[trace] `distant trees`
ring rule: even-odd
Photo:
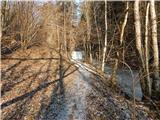
[[[10,44],[13,40],[18,41],[22,42],[21,43],[22,48],[26,49],[30,42],[36,38],[37,32],[39,29],[39,21],[38,10],[36,4],[33,2],[15,1],[1,1],[2,17],[1,15],[2,21],[2,45],[6,44]]]
[[[11,32],[14,32],[11,30],[13,30],[12,26],[11,26],[15,17],[15,12],[13,10],[15,9],[11,9],[11,5],[10,3],[6,1],[2,1],[1,4],[1,24],[2,30],[1,28],[2,32],[2,38],[1,42],[2,44],[0,45],[4,46],[2,45],[7,44],[11,42],[11,41],[12,40],[8,39],[12,37],[13,40],[13,35],[11,35]],[[10,28],[12,29],[9,29]]]
[[[157,38],[157,25],[156,18],[155,5],[154,1],[141,1],[137,0],[134,2],[108,2],[106,5],[106,1],[100,2],[87,2],[88,6],[89,14],[86,9],[81,11],[82,12],[81,21],[82,19],[84,25],[82,28],[82,20],[79,24],[79,30],[88,31],[83,33],[84,36],[88,36],[82,42],[89,59],[90,57],[88,53],[92,53],[93,60],[98,58],[98,61],[102,63],[101,65],[101,69],[104,73],[104,68],[106,62],[113,66],[114,69],[121,67],[119,63],[126,64],[130,65],[131,68],[140,70],[141,86],[144,97],[148,97],[151,98],[156,95],[154,91],[158,91],[159,87],[159,83],[157,79],[159,79],[159,58],[158,53],[159,55],[159,50]],[[153,62],[153,66],[148,62],[153,58],[154,58]],[[91,52],[88,46],[87,47],[88,43],[91,47]],[[98,52],[98,55],[93,55]],[[89,13],[93,12],[94,14]],[[84,27],[86,24],[86,28]],[[157,90],[154,89],[157,88]],[[152,2],[152,7],[151,5]],[[135,30],[134,28],[135,25]]]

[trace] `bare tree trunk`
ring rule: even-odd
[[[86,1],[85,5],[86,3],[86,12],[87,26],[87,41],[90,42],[91,26],[91,9],[90,11],[91,7],[91,3],[88,1]],[[91,42],[89,46],[88,44],[88,49],[90,61],[92,64],[92,59],[91,46]]]
[[[158,52],[159,54],[158,49],[157,34],[157,23],[156,19],[155,6],[154,0],[151,0],[150,3],[151,4],[150,9],[151,15],[152,29],[152,38],[153,46],[154,60],[155,73],[158,77],[159,75],[159,71],[158,73],[159,69],[159,56]]]
[[[116,77],[118,66],[118,59],[116,57],[114,60],[114,63],[111,77],[111,83],[112,87],[115,87],[116,83]]]
[[[103,50],[103,54],[102,65],[102,72],[104,72],[105,62],[106,55],[107,47],[107,1],[105,0],[105,45]]]
[[[99,49],[98,56],[99,54],[98,58],[99,63],[100,62],[101,48],[101,44],[99,32],[97,21],[96,14],[96,9],[94,7],[94,15],[96,28],[98,41],[99,46],[98,47]]]
[[[153,86],[153,90],[158,91],[160,92],[160,85],[159,70],[159,52],[158,48],[157,35],[157,23],[156,18],[155,5],[154,0],[150,0],[150,12],[151,16],[152,28],[151,26],[152,30],[152,37],[153,51],[154,61],[153,65],[154,71]]]
[[[148,2],[146,10],[145,23],[145,72],[146,76],[145,74],[146,77],[145,77],[147,81],[147,89],[148,87],[147,91],[149,95],[150,97],[151,95],[151,81],[149,73],[149,63],[148,65],[149,59],[149,53],[148,49],[149,51],[148,40],[148,32],[149,18],[149,9],[150,5]]]
[[[144,64],[143,60],[144,62],[143,57],[142,45],[141,38],[141,25],[140,20],[139,5],[139,0],[136,0],[134,6],[134,11],[135,25],[136,39],[136,47],[140,56],[141,62],[142,60],[142,65],[144,65],[143,62]]]
[[[136,0],[134,4],[134,12],[135,24],[135,28],[136,42],[136,46],[138,53],[138,54],[140,57],[141,64],[140,65],[141,74],[143,77],[144,68],[145,70],[144,66],[143,51],[142,43],[141,38],[141,25],[140,20],[139,5],[139,0]],[[146,92],[146,80],[145,82],[144,78],[140,78],[142,79],[140,80],[143,96],[144,99],[146,95],[147,96],[148,96]]]
[[[0,19],[0,22],[1,24],[0,24],[0,40],[2,40],[2,19]],[[0,7],[0,18],[1,18],[2,15],[1,15],[1,10],[3,9],[1,8],[2,6]],[[0,50],[0,59],[2,54]],[[2,47],[2,43],[0,44],[0,48]],[[1,61],[0,64],[1,64]],[[2,4],[2,3],[1,3]],[[2,42],[2,41],[1,42]]]
[[[59,29],[58,26],[56,31],[57,33],[57,39],[58,49],[61,49],[59,48],[60,44],[60,40],[59,33]]]
[[[85,36],[83,40],[83,44],[85,55],[85,60],[87,60],[87,50],[86,43],[86,39]]]
[[[123,40],[124,30],[127,22],[128,16],[129,2],[127,2],[126,5],[126,12],[123,24],[122,25],[121,33],[120,38],[120,43],[122,46]]]
[[[128,16],[129,2],[126,3],[126,8],[125,12],[126,12],[124,19],[124,21],[122,25],[120,37],[120,47],[119,56],[119,60],[123,59],[122,60],[124,63],[125,61],[125,56],[124,58],[125,51],[125,47],[124,49],[125,44],[124,43],[124,37],[123,39],[124,35],[124,31],[127,23]],[[121,50],[121,48],[122,48],[122,49]],[[120,64],[120,63],[119,62],[119,64]]]
[[[92,62],[92,50],[91,37],[91,2],[88,1],[84,4],[86,4],[86,11],[87,25],[87,41],[89,42],[88,46],[89,58],[91,64]]]
[[[63,8],[64,6],[63,10],[65,11],[63,11],[64,17],[63,19],[64,21],[63,25],[64,23],[63,27],[64,39],[64,49],[67,53],[67,45],[66,32],[66,13],[65,4],[65,0],[63,4],[64,5]]]
[[[91,64],[93,62],[92,49],[91,43],[90,42],[89,49],[90,62]]]
[[[0,7],[0,17],[1,19],[0,20],[1,25],[0,25],[0,40],[1,40],[1,36],[2,36],[2,18],[1,18],[2,17],[2,13],[1,13],[2,12],[2,5],[1,5],[1,7]],[[1,3],[2,4],[2,3]]]

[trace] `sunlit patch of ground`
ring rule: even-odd
[[[8,55],[4,57],[13,58],[28,58],[25,60],[20,60],[22,59],[16,60],[7,59],[1,61],[1,66],[2,74],[1,78],[2,84],[1,91],[2,95],[1,100],[2,106],[1,104],[2,112],[2,119],[5,120],[12,120],[14,119],[19,120],[23,119],[30,120],[38,118],[39,114],[39,111],[50,102],[52,91],[55,85],[54,81],[56,80],[56,76],[58,71],[58,60],[54,59],[47,60],[41,59],[42,58],[53,57],[55,58],[59,56],[57,53],[52,50],[50,50],[47,46],[43,46],[41,47],[33,47],[24,51],[20,50],[17,51],[9,55]],[[40,58],[40,59],[35,60],[31,58],[33,58]],[[49,84],[46,83],[51,83]]]

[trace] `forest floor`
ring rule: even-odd
[[[10,59],[6,59],[1,61],[1,85],[2,83],[1,92],[1,99],[2,119],[5,120],[129,120],[133,117],[133,113],[135,113],[136,120],[150,120],[155,119],[151,111],[146,107],[141,104],[133,106],[133,102],[128,100],[121,96],[116,93],[114,93],[110,87],[106,87],[103,82],[97,75],[93,74],[84,68],[75,65],[75,63],[60,57],[59,53],[52,49],[47,46],[39,47],[40,46],[35,46],[25,51],[19,50],[9,55],[4,56]],[[12,58],[23,58],[21,59],[11,59]]]

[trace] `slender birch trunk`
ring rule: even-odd
[[[136,47],[140,56],[141,62],[142,60],[142,65],[144,65],[143,62],[144,64],[143,59],[143,53],[142,49],[141,34],[141,25],[140,20],[139,5],[139,0],[136,0],[134,6],[134,11],[135,25],[136,39]]]
[[[120,47],[122,47],[122,52],[120,49],[119,54],[119,59],[121,59],[123,59],[121,60],[125,62],[124,53],[125,53],[124,46],[125,46],[124,41],[124,33],[127,22],[128,16],[129,2],[127,2],[126,5],[126,11],[125,9],[126,12],[122,26],[121,30],[120,39]],[[120,57],[121,57],[122,58],[120,58]]]
[[[107,47],[107,1],[105,0],[105,43],[103,51],[103,55],[102,64],[102,72],[104,72],[105,62],[106,55]]]
[[[123,24],[122,25],[121,33],[120,38],[120,44],[122,45],[123,42],[124,30],[126,26],[128,17],[128,12],[129,6],[129,2],[127,2],[126,5],[126,12]]]
[[[64,13],[64,24],[63,28],[64,38],[64,49],[67,53],[67,45],[66,32],[66,13],[65,9],[66,11],[65,6],[65,0],[63,6],[64,4],[63,8],[64,7],[63,15]]]
[[[154,71],[153,86],[153,90],[158,92],[159,91],[160,93],[160,85],[159,70],[159,52],[158,48],[157,33],[157,26],[156,15],[155,8],[155,4],[154,0],[150,0],[150,8],[151,20],[152,24],[151,22],[152,28],[151,26],[152,30],[151,28],[152,32],[152,37],[153,53],[154,60],[153,65]]]
[[[151,3],[150,9],[151,19],[152,25],[151,29],[152,27],[152,40],[153,46],[154,60],[155,73],[158,77],[159,75],[159,71],[158,73],[159,69],[159,53],[158,48],[157,33],[157,23],[156,18],[155,5],[154,0],[150,0],[150,5]]]
[[[140,57],[141,64],[140,65],[141,74],[143,77],[144,68],[145,70],[144,66],[143,51],[142,43],[141,38],[141,25],[140,20],[139,5],[139,0],[136,0],[134,4],[134,12],[135,26],[135,32],[136,42],[136,46],[138,54]],[[140,81],[143,95],[143,97],[144,99],[147,94],[146,93],[146,81],[144,81],[144,77],[143,79],[142,77]],[[133,86],[133,91],[135,88],[134,89],[135,85],[133,85]]]
[[[146,10],[145,23],[145,71],[146,77],[145,77],[147,81],[147,91],[149,96],[151,96],[151,81],[149,73],[149,63],[148,65],[149,59],[149,53],[148,38],[148,33],[149,19],[149,11],[150,3],[148,3],[147,6]]]

